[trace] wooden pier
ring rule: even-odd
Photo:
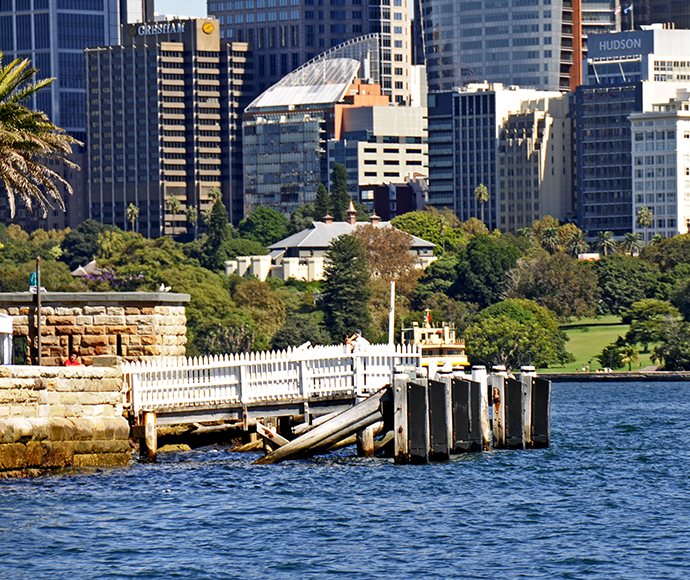
[[[447,460],[454,455],[498,449],[524,449],[550,446],[550,381],[538,378],[532,367],[523,367],[517,379],[498,366],[489,375],[484,367],[473,367],[471,374],[439,371],[431,378],[419,376],[422,371],[419,350],[409,346],[369,345],[353,349],[342,345],[209,359],[181,359],[125,366],[134,437],[139,437],[144,458],[156,460],[156,425],[213,422],[229,422],[256,433],[263,441],[266,454],[255,463],[266,464],[313,456],[356,441],[359,455],[370,456],[380,452],[390,454],[398,464],[419,464]]]

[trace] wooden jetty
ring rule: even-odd
[[[267,464],[324,453],[345,444],[357,443],[358,454],[365,456],[388,452],[398,464],[419,464],[447,460],[453,455],[497,449],[524,449],[550,446],[550,382],[536,376],[533,367],[523,367],[517,378],[496,366],[489,375],[483,366],[472,367],[471,375],[448,367],[430,378],[421,376],[420,351],[413,346],[367,345],[354,349],[341,345],[232,357],[129,365],[126,370],[133,423],[133,436],[140,439],[143,457],[156,460],[156,425],[228,421],[261,438],[266,454],[254,463]]]

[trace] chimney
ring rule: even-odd
[[[325,217],[324,215],[323,222],[326,224],[332,224],[334,218],[328,214]]]
[[[381,219],[375,212],[370,216],[370,223],[373,225],[378,225]]]
[[[350,198],[350,203],[346,213],[347,213],[347,223],[351,225],[355,225],[356,223],[356,217],[357,211],[354,207],[352,200]]]

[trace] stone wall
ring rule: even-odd
[[[94,356],[104,355],[120,356],[125,360],[139,360],[161,356],[184,356],[186,352],[186,328],[185,303],[189,301],[189,294],[132,292],[128,293],[45,293],[41,295],[41,365],[61,365],[73,349],[77,352],[82,363],[90,365]],[[27,356],[29,364],[38,364],[37,315],[36,297],[28,293],[0,293],[0,313],[7,314],[13,317],[14,336],[27,336]]]
[[[123,379],[119,365],[114,367],[56,367],[0,366],[0,477],[40,475],[50,470],[74,466],[108,466],[125,465],[132,459],[129,441],[130,426],[123,416]]]

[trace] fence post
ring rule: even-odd
[[[303,403],[305,420],[305,424],[310,424],[311,420],[309,406],[309,394],[308,381],[309,381],[307,364],[307,360],[299,360],[300,368],[300,391]]]

